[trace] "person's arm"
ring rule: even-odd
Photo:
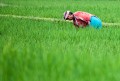
[[[88,24],[89,23],[83,20],[79,19],[79,25],[82,27],[86,27]]]
[[[80,27],[78,25],[74,23],[75,28],[78,29]]]
[[[87,24],[91,23],[90,22],[83,19],[84,18],[79,17],[78,19],[82,20],[81,21],[86,23]]]
[[[75,20],[73,22],[76,29],[80,28],[79,27],[83,28],[87,26],[89,24],[86,22],[81,18],[76,18],[75,16]]]

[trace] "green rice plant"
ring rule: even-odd
[[[100,30],[93,29],[92,27],[82,28],[76,30],[72,23],[66,22],[54,21],[38,20],[26,19],[22,18],[4,17],[0,17],[0,73],[0,81],[79,81],[77,80],[84,81],[119,81],[120,72],[119,67],[120,69],[120,36],[119,34],[120,30],[119,25],[106,25]],[[37,0],[33,1],[29,0],[22,1],[24,0],[1,0],[1,3],[8,4],[12,6],[0,6],[0,14],[9,14],[25,16],[35,16],[49,18],[54,18],[63,19],[63,12],[67,10],[75,11],[80,10],[87,11],[96,15],[101,18],[103,22],[114,23],[119,23],[119,17],[118,13],[120,12],[119,7],[119,1],[108,1],[110,0],[98,1],[94,0],[90,1],[77,0],[73,1],[73,0],[66,1],[60,0],[61,1],[53,0],[47,0],[43,1]]]

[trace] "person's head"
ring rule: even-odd
[[[64,19],[67,20],[73,20],[74,17],[72,12],[71,11],[68,11],[64,12]]]

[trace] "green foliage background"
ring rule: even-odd
[[[120,79],[120,69],[119,71],[120,65],[120,33],[119,35],[120,30],[119,25],[110,25],[103,26],[102,30],[97,30],[90,27],[83,29],[76,30],[72,24],[67,22],[56,22],[39,20],[39,21],[35,20],[23,19],[17,19],[10,17],[0,17],[0,81],[119,81]],[[119,17],[120,9],[120,5],[119,7],[120,2],[116,0],[113,1],[109,0],[100,1],[96,0],[85,0],[87,1],[81,0],[47,0],[43,1],[39,0],[1,0],[0,3],[10,5],[8,6],[0,6],[0,14],[6,14],[28,16],[33,16],[49,18],[54,18],[63,19],[63,15],[64,11],[69,10],[74,11],[72,12],[79,11],[85,11],[96,15],[101,18],[103,22],[114,23],[120,23],[120,15]]]

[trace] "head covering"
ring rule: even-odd
[[[64,19],[66,20],[67,19],[70,12],[71,11],[67,11],[65,12],[64,13]]]

